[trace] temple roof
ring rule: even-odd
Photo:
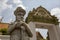
[[[8,28],[8,25],[10,24],[6,23],[0,23],[0,29]]]
[[[34,7],[33,10],[29,12],[27,19],[26,17],[26,22],[29,23],[30,21],[37,22],[50,23],[54,24],[58,24],[58,20],[57,17],[56,17],[52,15],[51,14],[48,10],[41,6],[40,6],[35,9]]]

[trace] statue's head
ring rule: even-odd
[[[22,20],[26,12],[25,11],[22,7],[18,7],[14,12],[15,16],[16,16],[16,20]]]

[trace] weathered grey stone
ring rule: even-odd
[[[15,11],[14,13],[16,17],[16,21],[15,22],[10,24],[9,27],[8,32],[10,35],[10,40],[29,40],[30,37],[32,37],[32,34],[30,30],[28,25],[23,21],[23,17],[25,14],[26,13],[25,10],[24,10],[20,7],[18,7]]]

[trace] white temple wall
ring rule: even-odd
[[[29,39],[31,40],[36,40],[36,29],[35,31],[36,27],[35,29],[35,24],[31,22],[30,21],[29,26],[32,32],[33,36],[33,37]]]

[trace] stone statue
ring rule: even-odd
[[[29,40],[30,37],[32,37],[32,32],[30,30],[28,25],[23,21],[23,17],[25,14],[26,13],[25,10],[20,7],[18,7],[14,12],[14,13],[16,17],[16,21],[15,22],[10,24],[8,30],[9,35],[10,33],[10,40]]]

